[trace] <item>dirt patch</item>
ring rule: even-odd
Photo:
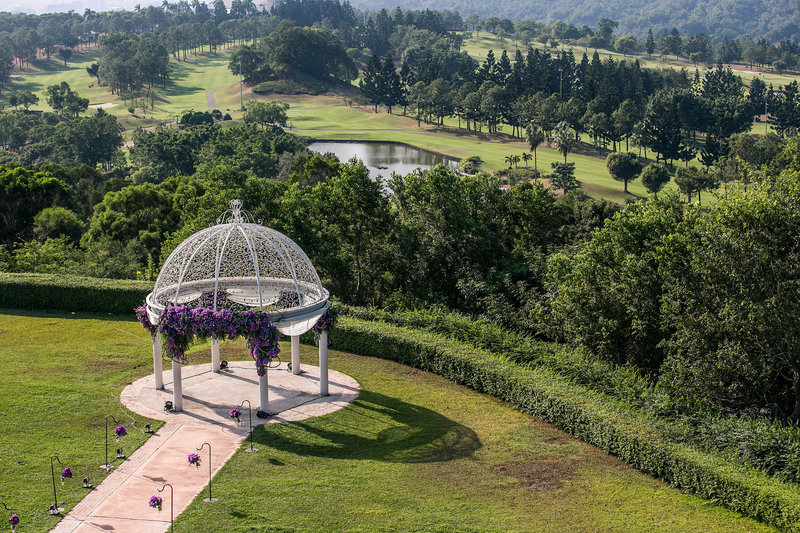
[[[415,378],[420,376],[420,373],[414,370],[410,370],[410,371],[405,372],[401,375],[407,376],[405,377]]]
[[[574,478],[579,461],[576,457],[545,455],[520,454],[520,458],[525,460],[505,462],[492,466],[492,470],[500,473],[506,476],[518,479],[525,488],[530,491],[541,491],[554,490],[560,488],[566,480]]]
[[[109,109],[117,106],[119,104],[109,102],[108,103],[96,104],[89,105],[88,107],[94,109]]]

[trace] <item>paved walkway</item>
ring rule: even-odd
[[[264,420],[256,418],[255,412],[258,407],[258,385],[254,362],[232,362],[224,373],[212,373],[210,363],[183,367],[184,412],[168,413],[163,410],[164,401],[172,399],[172,371],[164,372],[165,391],[155,391],[152,374],[135,382],[122,390],[121,401],[126,407],[141,415],[167,422],[133,454],[116,468],[51,531],[59,533],[85,533],[103,531],[139,533],[159,533],[169,530],[170,502],[169,487],[161,495],[156,491],[168,482],[174,486],[174,516],[178,516],[201,491],[208,492],[208,446],[201,451],[195,451],[206,441],[212,448],[211,474],[216,473],[235,452],[249,433],[247,408],[243,408],[240,426],[230,419],[229,411],[247,398],[253,406],[253,425],[300,420],[329,413],[345,407],[357,397],[361,386],[348,375],[333,371],[329,372],[329,396],[319,397],[319,367],[303,366],[303,374],[293,375],[283,366],[268,371],[271,418]],[[159,494],[163,499],[163,512],[148,507],[150,496]],[[186,458],[189,453],[198,453],[202,460],[200,469],[189,465]]]

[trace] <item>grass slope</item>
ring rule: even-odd
[[[766,527],[706,501],[682,493],[644,475],[591,447],[494,399],[449,382],[443,378],[388,361],[331,351],[331,366],[358,379],[363,390],[353,406],[321,418],[257,428],[255,436],[259,453],[238,452],[213,480],[219,505],[207,505],[198,497],[175,524],[178,532],[210,531],[209,523],[217,530],[247,532],[347,531],[352,532],[395,531],[467,532],[492,531],[767,531]],[[302,346],[302,361],[314,364],[316,351],[314,347]]]

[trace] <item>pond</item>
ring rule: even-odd
[[[334,154],[340,161],[345,162],[355,157],[363,161],[369,170],[372,177],[380,176],[385,179],[391,177],[393,172],[404,175],[409,173],[418,168],[427,169],[441,163],[455,169],[459,161],[403,144],[387,142],[314,142],[308,148],[313,151],[323,154],[329,152]]]

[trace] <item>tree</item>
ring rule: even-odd
[[[755,184],[747,190],[737,186],[711,208],[694,238],[686,241],[692,258],[691,265],[667,297],[669,314],[663,317],[663,322],[675,324],[676,332],[668,339],[667,354],[658,384],[665,391],[710,411],[766,417],[775,421],[786,420],[796,426],[800,420],[800,322],[800,304],[797,267],[800,262],[800,244],[796,238],[800,233],[800,196],[797,185],[797,170],[793,168],[776,179]]]
[[[566,164],[568,153],[571,151],[575,144],[575,135],[566,122],[559,122],[554,129],[553,139],[558,149],[564,157],[564,161]]]
[[[71,48],[63,47],[58,51],[59,58],[60,57],[64,62],[65,69],[67,66],[67,61],[71,58],[73,54],[73,50]]]
[[[627,152],[616,152],[608,155],[606,161],[606,165],[613,179],[617,181],[622,181],[624,185],[624,193],[627,194],[627,190],[628,182],[636,179],[642,171],[642,164],[634,153]]]
[[[99,63],[92,63],[90,66],[86,67],[87,74],[92,77],[96,77],[98,85],[100,83],[99,76]]]
[[[530,150],[534,155],[534,167],[536,175],[538,176],[538,167],[536,157],[536,151],[538,147],[546,139],[543,130],[536,124],[531,123],[526,127],[525,132],[526,142],[528,143]]]
[[[39,97],[34,93],[28,90],[12,95],[16,97],[16,104],[23,106],[26,112],[29,110],[30,106],[35,105],[39,103]]]
[[[718,185],[714,177],[704,170],[694,167],[678,168],[675,175],[675,182],[681,192],[687,195],[688,202],[691,202],[692,195],[696,192],[698,195],[698,202],[701,203],[701,192],[704,190],[709,190],[717,187]]]
[[[574,174],[575,170],[575,163],[567,163],[553,162],[551,164],[552,172],[549,178],[550,184],[554,189],[562,189],[565,193],[571,190],[579,188],[580,184],[575,178]]]
[[[529,154],[531,153],[524,152],[520,155],[522,160],[525,164],[525,167],[528,168],[528,162],[534,157]]]
[[[33,218],[33,227],[34,233],[40,241],[44,241],[50,237],[65,236],[72,242],[77,244],[84,230],[84,226],[77,214],[70,210],[62,207],[50,207],[42,210]]]
[[[644,118],[645,129],[649,138],[649,145],[665,162],[673,160],[680,154],[682,143],[681,121],[677,111],[681,94],[670,89],[661,89],[653,95],[647,105]]]
[[[88,98],[81,98],[77,93],[73,92],[67,82],[61,82],[60,84],[48,86],[45,91],[47,102],[55,111],[76,117],[81,113],[87,110],[89,101]]]
[[[674,54],[677,58],[682,50],[683,46],[682,40],[680,34],[676,28],[672,28],[671,32],[663,37],[662,42],[662,49],[664,53]]]
[[[670,174],[666,167],[657,163],[652,163],[644,167],[641,174],[641,180],[644,187],[652,194],[657,194],[670,180]]]
[[[653,34],[652,29],[648,29],[648,33],[645,46],[646,53],[652,56],[655,51],[655,42]]]
[[[259,124],[264,129],[271,124],[285,124],[288,118],[286,112],[289,108],[289,104],[278,100],[266,102],[256,101],[249,101],[246,106],[246,110],[243,117],[245,123]]]
[[[615,41],[614,46],[615,50],[621,53],[625,56],[629,52],[635,48],[638,42],[636,38],[631,35],[627,35],[619,38]]]
[[[22,167],[0,167],[0,242],[10,244],[20,240],[29,240],[32,236],[33,220],[36,214],[46,207],[51,207],[59,201],[65,199],[70,190],[67,184],[46,172],[33,170]]]

